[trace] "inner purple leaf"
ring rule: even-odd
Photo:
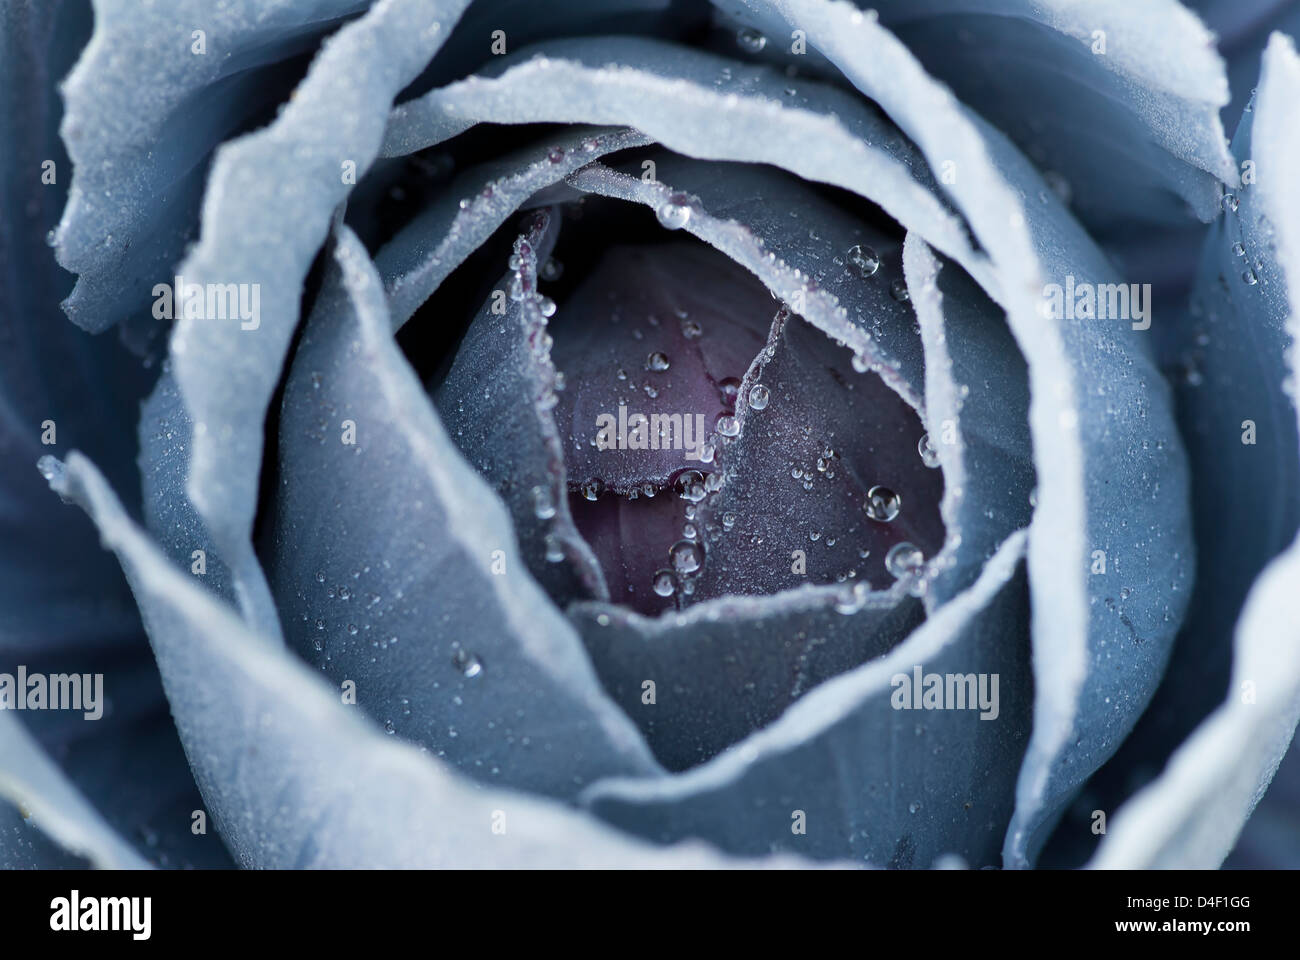
[[[716,457],[722,482],[697,510],[696,525],[708,554],[700,572],[683,579],[682,590],[695,600],[731,594],[772,593],[806,583],[851,583],[863,589],[884,589],[903,579],[912,580],[917,595],[925,586],[922,567],[943,545],[944,528],[939,509],[943,491],[942,473],[916,411],[874,373],[856,371],[851,353],[784,308],[774,320],[767,349],[757,357],[743,382],[734,438],[722,437]]]
[[[914,410],[873,374],[855,371],[850,352],[786,310],[752,274],[710,247],[688,240],[663,244],[611,247],[568,297],[551,324],[553,360],[566,379],[554,416],[563,438],[573,518],[602,565],[613,600],[649,615],[725,594],[767,594],[809,583],[860,582],[879,589],[916,572],[917,555],[928,558],[942,546],[942,479],[917,450],[925,430]]]
[[[555,412],[557,427],[571,436],[565,450],[569,481],[577,487],[596,479],[602,489],[630,497],[649,486],[664,490],[683,470],[706,468],[710,453],[702,444],[711,440],[718,417],[733,413],[740,379],[765,341],[776,303],[765,287],[725,255],[697,243],[681,242],[662,245],[612,247],[568,298],[550,326],[554,342],[552,359],[567,381]],[[677,442],[678,420],[672,420],[672,438],[649,435],[650,417],[679,417],[683,442]],[[604,435],[614,446],[600,444],[601,417],[611,417],[614,430]],[[645,416],[643,450],[634,417]]]

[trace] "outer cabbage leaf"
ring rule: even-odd
[[[1099,867],[1218,867],[1278,768],[1300,718],[1300,615],[1295,598],[1300,569],[1295,493],[1300,451],[1294,403],[1277,404],[1278,395],[1288,382],[1293,396],[1300,365],[1296,345],[1300,330],[1300,193],[1292,172],[1300,161],[1300,132],[1293,119],[1300,92],[1300,62],[1291,39],[1275,33],[1265,53],[1256,107],[1245,115],[1234,146],[1239,156],[1256,158],[1260,179],[1243,190],[1238,209],[1213,230],[1206,247],[1206,319],[1218,348],[1206,357],[1206,398],[1197,406],[1206,428],[1191,450],[1206,463],[1198,473],[1198,500],[1228,489],[1235,508],[1231,517],[1211,511],[1201,528],[1218,617],[1196,623],[1182,641],[1184,655],[1219,642],[1211,628],[1231,629],[1225,622],[1238,608],[1231,675],[1224,701],[1173,753],[1163,773],[1117,811],[1091,865]],[[1243,444],[1242,427],[1233,421],[1249,413],[1257,420],[1255,444]],[[1278,540],[1293,539],[1277,557]]]
[[[211,151],[261,111],[273,107],[285,89],[279,64],[311,50],[325,33],[367,6],[368,0],[241,0],[215,5],[205,0],[173,0],[164,4],[143,4],[133,0],[94,0],[94,34],[62,88],[67,108],[62,133],[75,167],[67,205],[56,238],[60,264],[80,276],[64,307],[70,317],[85,329],[98,333],[145,304],[155,283],[171,281],[172,271],[192,237]]]
[[[381,0],[364,16],[344,28],[324,46],[289,103],[269,127],[223,145],[214,160],[204,203],[202,238],[177,271],[187,285],[212,293],[208,285],[243,284],[251,316],[228,319],[192,317],[188,301],[172,332],[170,347],[175,378],[193,426],[187,490],[218,554],[234,572],[252,568],[251,530],[257,506],[264,420],[298,317],[303,281],[327,231],[337,205],[377,154],[385,112],[400,89],[418,73],[441,43],[468,0]],[[251,623],[261,622],[256,610],[245,609]]]
[[[1186,604],[1193,549],[1187,505],[1187,474],[1166,384],[1151,359],[1150,336],[1118,308],[1118,275],[1040,176],[1008,140],[962,105],[927,73],[899,40],[855,6],[830,0],[754,1],[755,25],[771,34],[796,28],[860,90],[874,99],[915,142],[936,171],[949,161],[956,175],[942,182],[994,263],[998,283],[988,286],[979,271],[967,270],[1007,312],[1010,327],[1027,360],[1030,378],[1030,423],[1038,479],[1037,508],[1029,537],[1028,572],[1033,604],[1035,719],[1005,853],[1008,866],[1032,862],[1060,812],[1083,780],[1113,754],[1132,728],[1159,682]],[[1051,284],[1115,291],[1116,315],[1107,319],[1051,320],[1043,311]],[[1129,523],[1140,502],[1142,522]]]
[[[364,710],[395,733],[419,743],[470,776],[562,797],[611,768],[651,776],[660,770],[633,726],[603,694],[576,634],[537,586],[520,554],[508,513],[500,499],[455,449],[424,390],[394,343],[379,276],[353,233],[342,230],[330,275],[296,353],[282,403],[278,493],[269,518],[268,568],[291,646],[340,686],[350,681]],[[344,443],[350,423],[356,442]]]
[[[1140,4],[1108,0],[881,0],[862,12],[896,34],[929,73],[950,86],[959,97],[1010,138],[1043,169],[1053,172],[1052,186],[1072,200],[1072,207],[1090,227],[1132,226],[1135,220],[1179,223],[1197,217],[1208,222],[1217,210],[1220,180],[1235,186],[1239,172],[1228,153],[1218,110],[1229,98],[1224,66],[1205,27],[1175,0],[1149,0]],[[717,6],[743,19],[775,8],[785,16],[770,22],[783,28],[768,46],[796,68],[807,56],[789,55],[783,20],[800,20],[800,3],[782,4],[781,0],[714,0]]]
[[[53,487],[91,513],[108,545],[119,557],[140,603],[182,737],[212,817],[242,866],[267,868],[708,867],[801,865],[796,858],[775,858],[756,863],[726,859],[700,843],[664,851],[630,840],[558,804],[509,791],[475,789],[426,754],[381,734],[295,657],[265,638],[255,637],[234,611],[180,573],[127,517],[113,493],[90,462],[73,451],[66,464],[48,464]],[[388,330],[374,323],[371,334],[388,340]]]

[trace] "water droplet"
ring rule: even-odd
[[[1237,242],[1232,245],[1232,251],[1235,256],[1244,257],[1246,253],[1244,245],[1240,242]]]
[[[539,298],[537,302],[538,308],[542,315],[548,318],[553,316],[556,312],[557,307],[553,299],[544,296]]]
[[[866,503],[864,509],[870,519],[882,522],[892,522],[898,515],[901,509],[901,498],[898,494],[886,487],[880,485],[876,485],[868,490]]]
[[[821,533],[815,530],[809,532],[809,539],[814,542],[817,542],[821,537]]]
[[[918,442],[918,451],[925,466],[929,468],[936,468],[940,466],[940,459],[936,449],[931,441],[930,434],[924,433]]]
[[[1222,199],[1222,206],[1225,211],[1229,213],[1236,213],[1239,207],[1239,201],[1237,195],[1230,193],[1225,193]]]
[[[581,485],[581,492],[585,499],[589,501],[593,501],[597,500],[603,488],[601,481],[597,479],[590,479]]]
[[[656,215],[660,225],[669,230],[677,230],[686,226],[691,216],[691,208],[687,204],[687,197],[682,194],[673,194],[671,198],[656,209]]]
[[[666,569],[661,569],[654,574],[652,584],[652,588],[657,595],[661,597],[671,597],[676,591],[677,586],[675,574],[670,570]]]
[[[704,499],[705,495],[704,475],[700,471],[692,470],[686,470],[676,478],[674,486],[679,497],[692,503],[697,503]]]
[[[703,548],[697,543],[687,540],[680,540],[670,548],[669,554],[673,569],[680,575],[686,575],[697,571],[701,568],[703,560]]]
[[[395,734],[395,725],[392,719],[387,719],[384,723],[385,732],[390,735]]]
[[[47,454],[39,458],[37,465],[38,470],[46,481],[52,481],[63,474],[64,470],[63,464],[55,457]]]
[[[1258,280],[1257,274],[1255,273],[1254,269],[1248,268],[1242,275],[1242,280],[1248,285],[1253,285],[1257,284]]]
[[[322,571],[318,571],[315,576],[316,581],[319,583],[324,583],[326,579],[326,574]]]
[[[865,279],[874,275],[878,270],[881,262],[879,256],[875,250],[869,246],[855,245],[847,251],[846,256],[848,267],[853,273]]]
[[[890,295],[896,300],[900,302],[908,301],[910,297],[910,293],[905,282],[901,277],[893,281],[890,286]]]
[[[920,803],[913,802],[909,804],[908,810],[910,814],[916,814],[920,809]]]
[[[857,582],[845,588],[837,597],[835,601],[835,610],[842,615],[851,615],[861,610],[865,604],[866,598],[870,590],[869,585],[865,582]]]
[[[854,370],[859,373],[866,373],[869,369],[869,360],[864,353],[855,352],[852,358],[851,363]]]
[[[724,414],[717,419],[716,428],[719,434],[725,437],[735,437],[739,435],[740,431],[740,425],[739,421],[736,417]]]
[[[537,518],[543,520],[551,519],[556,513],[556,509],[551,500],[549,493],[541,486],[533,486],[531,493],[534,505],[534,513]]]
[[[748,404],[751,409],[756,410],[762,410],[767,407],[770,399],[770,390],[764,385],[760,383],[751,385],[748,394]]]
[[[921,550],[910,542],[901,541],[890,548],[885,557],[885,568],[895,579],[901,579],[919,574],[924,566],[924,557]]]
[[[621,381],[626,381],[628,377],[627,373],[624,369],[620,368],[616,372],[616,378]]]
[[[739,30],[736,38],[738,46],[743,50],[752,54],[757,54],[765,48],[768,39],[762,33],[750,27],[746,27]]]
[[[543,539],[545,550],[545,559],[551,563],[558,563],[563,561],[565,557],[564,550],[557,536],[553,533],[547,533]]]
[[[563,271],[563,265],[553,257],[549,257],[543,264],[539,271],[539,275],[542,280],[549,282],[557,281],[562,275]]]
[[[476,655],[462,648],[457,648],[453,656],[453,663],[466,678],[473,678],[479,676],[483,670],[482,662]]]
[[[720,381],[718,385],[720,390],[721,400],[724,407],[729,410],[734,410],[736,405],[741,381],[733,377],[728,377]]]
[[[723,529],[729,531],[734,527],[737,519],[736,515],[732,512],[723,513],[722,520]]]
[[[702,326],[696,321],[692,319],[686,318],[681,320],[681,329],[683,336],[687,339],[696,339],[702,335]]]
[[[656,351],[648,355],[644,365],[647,371],[660,372],[668,370],[670,366],[670,362],[668,357],[664,353]]]

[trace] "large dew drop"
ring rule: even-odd
[[[691,209],[685,196],[675,193],[671,198],[656,209],[656,216],[660,225],[669,230],[677,230],[686,226],[691,216]]]
[[[743,50],[752,54],[757,54],[765,48],[768,39],[762,33],[750,27],[745,27],[737,32],[737,44]]]
[[[896,580],[919,575],[924,566],[924,557],[921,550],[910,542],[902,541],[890,548],[885,557],[885,568]]]
[[[673,568],[678,574],[683,576],[696,572],[701,568],[703,560],[703,549],[699,544],[688,540],[681,540],[671,547],[669,553]]]
[[[686,470],[677,477],[674,483],[675,491],[679,497],[692,503],[698,503],[706,496],[705,477],[700,471],[692,470]]]
[[[741,382],[738,378],[732,377],[727,377],[718,382],[718,387],[722,404],[727,410],[734,410],[737,402]]]
[[[866,503],[864,505],[864,510],[869,518],[881,522],[891,522],[899,515],[901,508],[901,497],[891,489],[877,484],[868,490]]]
[[[725,414],[718,418],[716,425],[717,432],[725,437],[733,438],[739,435],[740,431],[740,424],[738,418]]]
[[[936,468],[940,466],[940,459],[936,448],[931,440],[929,433],[924,433],[918,442],[918,452],[925,466],[929,468]]]
[[[661,597],[671,597],[676,591],[676,578],[673,572],[667,569],[661,569],[654,574],[652,585],[653,592]]]
[[[876,251],[870,247],[854,244],[847,252],[846,257],[849,269],[858,276],[865,279],[874,275],[880,267],[880,258]]]

